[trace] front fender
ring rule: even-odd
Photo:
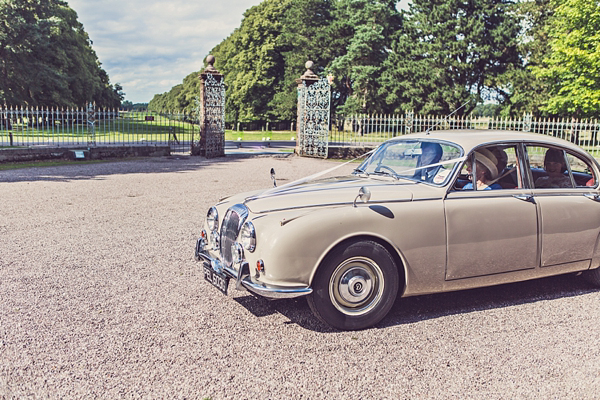
[[[256,228],[257,238],[256,251],[246,255],[250,265],[255,265],[257,260],[263,260],[265,267],[265,274],[259,279],[268,284],[290,286],[305,285],[310,286],[320,264],[330,251],[344,241],[354,237],[369,236],[388,244],[402,262],[407,290],[411,287],[411,282],[419,288],[422,282],[443,282],[445,267],[445,229],[443,209],[439,202],[431,201],[393,203],[349,205],[312,209],[307,209],[253,216],[252,221]]]

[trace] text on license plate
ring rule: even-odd
[[[205,279],[216,287],[223,293],[227,296],[227,290],[229,281],[229,277],[225,276],[224,274],[215,272],[211,267],[203,266],[204,274]]]

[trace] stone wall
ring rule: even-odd
[[[170,146],[116,146],[114,147],[72,148],[40,148],[36,147],[26,148],[12,148],[0,149],[0,163],[52,160],[96,160],[131,157],[143,157],[166,156],[170,155]]]
[[[353,159],[359,157],[364,154],[372,150],[372,147],[338,147],[328,146],[328,159]]]

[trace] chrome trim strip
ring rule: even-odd
[[[255,214],[264,214],[282,211],[285,211],[301,209],[311,209],[321,207],[353,206],[353,201],[349,202],[329,203],[316,204],[312,205],[305,205],[290,207],[275,209],[271,209],[260,211],[255,211]],[[410,199],[392,200],[379,201],[375,202],[366,203],[366,205],[388,204],[395,203],[399,203],[415,201],[412,197]],[[417,201],[426,200],[435,200],[438,198],[434,198],[430,199],[420,199]]]
[[[260,296],[272,299],[286,299],[299,297],[308,295],[312,293],[312,288],[308,287],[296,287],[292,288],[286,287],[268,287],[263,284],[257,284],[250,281],[248,277],[242,281],[243,286],[249,291],[254,293]]]

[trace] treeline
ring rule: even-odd
[[[227,87],[226,116],[228,122],[262,120],[293,121],[296,113],[296,80],[304,71],[304,64],[309,59],[315,62],[319,76],[332,75],[332,104],[335,112],[352,113],[395,113],[413,110],[418,113],[446,114],[469,102],[458,114],[468,114],[485,103],[495,103],[485,112],[506,116],[519,116],[526,112],[541,116],[600,117],[600,4],[597,0],[413,0],[409,11],[397,11],[395,0],[264,0],[261,4],[247,10],[240,26],[210,52],[216,57],[215,67],[224,74]],[[155,95],[148,105],[151,110],[192,110],[199,88],[199,71],[187,76],[181,84],[162,94]]]
[[[122,102],[120,108],[121,110],[130,111],[146,111],[148,108],[148,103],[134,103],[130,101],[127,100]]]
[[[76,12],[68,6],[67,2],[58,0],[0,0],[0,103],[18,106],[24,105],[28,106],[79,107],[91,101],[102,107],[118,107],[124,95],[119,84],[111,85],[108,74],[103,70],[83,25],[78,21]]]

